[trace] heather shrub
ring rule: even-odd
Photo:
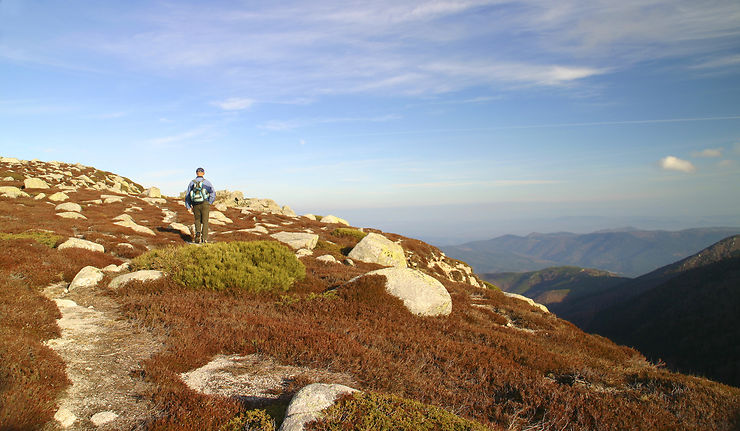
[[[170,274],[175,281],[189,287],[222,290],[233,288],[243,289],[255,293],[265,291],[286,291],[297,280],[305,278],[306,269],[289,248],[275,241],[254,241],[250,242],[235,242],[208,244],[197,246],[169,247],[148,252],[138,257],[132,262],[135,268],[160,269]]]
[[[8,233],[0,232],[0,241],[14,240],[19,239],[29,239],[52,248],[64,237],[50,232],[40,231],[27,231],[29,232],[17,233]]]
[[[16,172],[10,171],[0,171],[0,178],[12,177],[14,180],[19,181],[23,181],[25,177],[22,175]]]
[[[368,393],[356,393],[343,397],[334,405],[326,410],[322,418],[307,425],[304,429],[315,431],[339,431],[351,429],[381,431],[434,431],[438,430],[451,431],[486,431],[490,429],[477,422],[459,417],[439,407],[432,406],[397,396],[370,392]]]
[[[220,431],[275,431],[275,423],[271,416],[264,410],[259,409],[257,410],[251,410],[240,414],[235,417],[226,424],[220,428]]]
[[[361,231],[357,229],[347,228],[335,228],[330,234],[337,237],[348,237],[353,238],[358,241],[362,240],[368,233]]]

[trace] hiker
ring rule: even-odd
[[[208,243],[208,225],[210,205],[215,201],[216,194],[212,184],[203,177],[204,173],[204,169],[200,167],[196,171],[197,177],[189,183],[185,198],[185,205],[188,210],[192,209],[194,215],[195,225],[195,236],[193,240],[194,243]]]

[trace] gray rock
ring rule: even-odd
[[[393,242],[381,235],[376,233],[369,233],[351,251],[348,256],[349,258],[369,263],[376,263],[381,265],[405,268],[407,265],[403,248],[398,244]]]
[[[303,431],[305,424],[318,418],[322,410],[329,408],[342,395],[357,392],[357,390],[343,385],[315,383],[302,388],[299,392],[295,394],[286,411],[286,417],[278,431]]]
[[[57,411],[54,416],[54,418],[60,425],[64,429],[68,428],[73,425],[77,418],[70,410],[64,407],[60,407]]]
[[[131,281],[150,281],[160,279],[165,275],[161,271],[155,270],[141,270],[138,271],[122,275],[116,277],[110,282],[109,287],[112,289],[118,289],[126,284]]]
[[[414,314],[422,316],[432,316],[449,315],[452,310],[452,300],[450,294],[440,282],[434,278],[417,270],[409,268],[386,268],[370,272],[364,275],[382,275],[387,278],[386,291],[390,294],[402,300],[407,309]]]
[[[267,228],[261,225],[258,225],[253,228],[245,229],[240,229],[237,231],[242,232],[261,234],[268,234],[269,232]]]
[[[339,263],[335,257],[331,255],[324,255],[319,257],[318,256],[317,260],[328,263]]]
[[[118,265],[112,264],[108,265],[101,270],[104,272],[108,272],[117,273],[126,270],[130,268],[130,264],[127,262],[122,263],[124,264]],[[129,245],[131,244],[126,244]]]
[[[302,217],[308,218],[310,220],[316,221],[317,219],[316,215],[312,214],[304,214]]]
[[[282,214],[288,216],[295,217],[296,215],[296,214],[292,208],[287,205],[284,205],[282,208]]]
[[[225,216],[222,212],[218,211],[210,211],[209,214],[209,221],[211,222],[215,220],[218,221],[225,223],[233,223],[233,220],[232,220]]]
[[[179,231],[182,235],[189,236],[193,235],[189,227],[183,224],[175,222],[171,223],[170,222],[169,228],[173,230]]]
[[[57,249],[77,248],[87,249],[92,251],[105,252],[103,245],[93,242],[77,238],[70,238],[66,241],[57,247],[59,248]]]
[[[36,200],[40,200],[45,198],[46,196],[46,194],[42,192],[42,193],[37,194],[34,198]]]
[[[55,211],[77,212],[81,212],[83,208],[79,204],[71,202],[66,202],[68,203],[63,203],[58,205],[55,207]]]
[[[79,288],[91,288],[96,286],[104,277],[104,273],[99,269],[95,267],[91,266],[86,266],[79,271],[70,284],[68,288],[69,291]]]
[[[24,181],[24,187],[27,189],[49,189],[50,187],[44,180],[37,178],[26,178]]]
[[[151,188],[145,190],[144,193],[146,197],[153,198],[162,198],[161,192],[159,188],[155,187],[151,187]]]
[[[278,232],[270,236],[288,245],[295,250],[306,248],[311,250],[316,247],[319,237],[317,234],[313,234],[300,232]]]

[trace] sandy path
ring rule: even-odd
[[[139,377],[137,371],[141,369],[141,361],[149,357],[160,348],[161,344],[149,333],[120,318],[114,301],[93,289],[81,289],[66,293],[64,284],[50,286],[44,290],[45,295],[56,302],[63,316],[58,322],[63,337],[46,342],[65,360],[67,374],[72,383],[60,400],[56,420],[48,423],[44,430],[121,430],[140,429],[144,420],[151,418],[157,414],[150,403],[139,395],[145,391],[147,384]]]

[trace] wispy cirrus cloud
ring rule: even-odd
[[[221,101],[212,102],[211,104],[220,108],[227,111],[236,111],[248,109],[255,104],[255,100],[247,98],[232,97]]]
[[[722,148],[708,148],[701,151],[696,152],[692,153],[692,157],[709,158],[718,158],[722,156],[724,149]]]
[[[339,117],[317,118],[311,118],[287,120],[272,120],[256,126],[260,129],[272,131],[278,131],[291,130],[299,128],[322,124],[341,123],[360,123],[364,122],[375,123],[385,122],[397,120],[402,117],[392,114],[374,117]]]

